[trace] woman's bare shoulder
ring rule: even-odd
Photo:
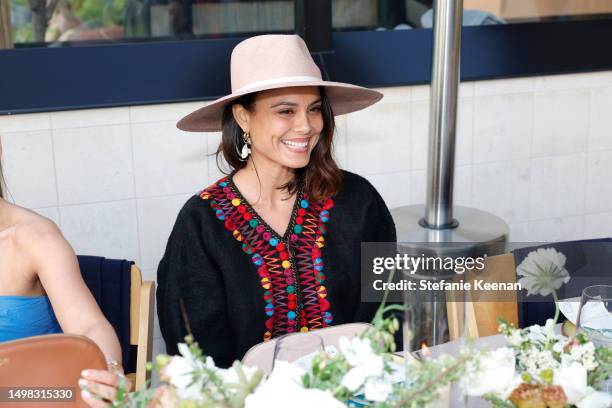
[[[51,220],[31,210],[22,207],[12,206],[15,236],[16,242],[22,246],[33,247],[37,247],[41,244],[50,243],[57,241],[61,242],[65,241],[57,225]]]

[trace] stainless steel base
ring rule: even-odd
[[[445,229],[432,229],[424,227],[420,223],[425,213],[425,205],[413,205],[400,207],[390,210],[396,226],[397,234],[398,250],[410,252],[415,249],[423,249],[423,243],[453,243],[453,248],[465,254],[475,251],[482,253],[486,252],[490,255],[503,253],[505,248],[502,244],[507,241],[509,230],[508,226],[504,220],[490,213],[469,207],[455,206],[452,212],[459,225],[455,228]]]
[[[489,256],[505,253],[509,230],[508,225],[499,217],[484,211],[468,207],[454,206],[453,213],[457,227],[442,229],[431,229],[424,226],[422,220],[425,213],[425,205],[415,205],[396,208],[391,211],[396,227],[397,232],[398,252],[416,256],[423,254],[430,256],[451,257],[477,257],[485,254]],[[448,322],[444,298],[423,298],[411,307],[410,313],[411,327],[413,338],[410,344],[404,344],[404,348],[417,349],[423,344],[432,345],[440,344],[448,341]],[[436,280],[449,278],[441,274],[425,276],[414,274],[408,276],[414,279],[427,279]]]

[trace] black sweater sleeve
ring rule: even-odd
[[[374,187],[364,179],[367,186],[369,200],[365,211],[367,215],[362,237],[360,242],[396,242],[396,228],[392,217],[383,199]],[[368,322],[372,319],[380,303],[367,302],[361,302],[359,307],[356,312],[354,320]]]
[[[211,242],[205,242],[214,238],[211,228],[210,210],[207,203],[198,196],[194,196],[185,205],[179,214],[167,245],[165,253],[158,267],[157,307],[161,332],[166,343],[167,353],[177,354],[177,343],[183,342],[187,331],[180,305],[181,298],[185,306],[188,323],[204,354],[214,356],[217,364],[221,366],[229,366],[236,355],[232,332],[227,314],[225,285],[213,257],[209,252]]]

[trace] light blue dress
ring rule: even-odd
[[[50,302],[47,296],[0,296],[0,342],[9,341],[32,336],[56,333],[61,333],[62,331],[54,313]]]

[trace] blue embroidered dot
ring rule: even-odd
[[[267,316],[272,316],[274,312],[274,308],[273,304],[269,303],[265,306],[265,311]]]
[[[259,222],[255,219],[251,219],[249,222],[249,225],[253,228],[257,227],[258,223]]]
[[[332,316],[330,312],[325,312],[324,315],[324,320],[326,324],[330,324],[333,320]]]
[[[295,312],[293,311],[289,311],[287,315],[290,320],[295,320],[296,316],[297,316]]]
[[[269,240],[269,244],[273,247],[276,247],[278,243],[278,240],[275,238],[273,238]]]
[[[323,210],[320,214],[319,216],[322,222],[326,223],[329,219],[329,212],[327,210]]]
[[[294,232],[297,233],[301,233],[302,229],[302,226],[298,224],[294,226]]]
[[[224,212],[220,209],[218,210],[216,210],[216,217],[221,220],[224,220],[225,218]]]
[[[254,264],[258,266],[262,265],[263,261],[263,259],[261,255],[257,253],[253,255],[252,260]]]
[[[291,285],[287,286],[287,292],[289,293],[293,293],[295,292],[295,288]]]
[[[222,182],[218,184],[222,187],[226,187],[228,184],[228,182]]]
[[[307,200],[306,199],[302,199],[300,203],[300,206],[305,209],[309,207],[309,204]]]

